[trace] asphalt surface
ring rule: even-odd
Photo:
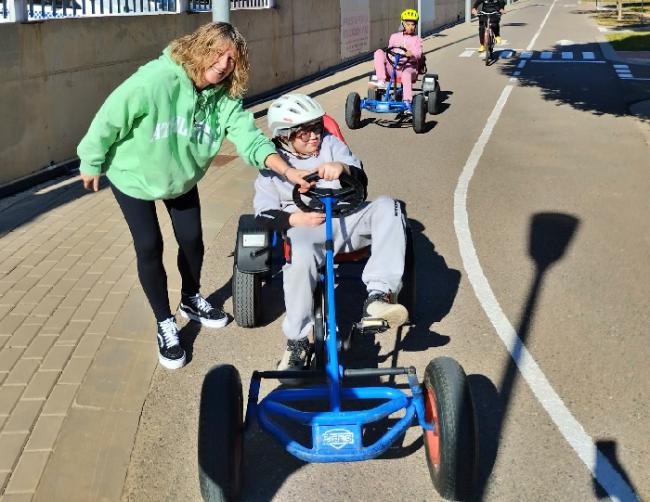
[[[599,51],[596,27],[571,0],[518,2],[502,20],[503,52],[514,52],[487,68],[473,51],[478,45],[475,25],[454,27],[425,40],[429,69],[439,73],[445,97],[444,112],[428,119],[427,133],[417,136],[410,127],[388,127],[363,113],[363,128],[352,132],[343,125],[343,106],[348,92],[364,92],[371,63],[364,63],[301,88],[301,92],[312,93],[339,122],[353,151],[363,160],[370,179],[370,197],[387,194],[406,201],[415,236],[418,283],[418,325],[361,342],[350,357],[376,366],[415,365],[421,378],[430,359],[445,355],[460,361],[468,376],[476,405],[480,442],[480,472],[475,498],[492,501],[548,500],[587,501],[615,496],[625,501],[630,486],[641,500],[650,498],[650,424],[646,412],[650,396],[647,333],[650,291],[649,152],[640,120],[627,114],[626,86],[644,84],[623,79]],[[277,284],[267,291],[268,307],[261,328],[245,330],[233,323],[218,332],[186,327],[183,339],[192,359],[183,370],[170,372],[158,367],[145,403],[123,495],[124,500],[200,500],[196,457],[200,390],[204,375],[215,364],[232,363],[241,373],[245,396],[252,371],[274,368],[285,345],[281,331],[282,307]],[[439,500],[429,478],[419,429],[415,426],[384,458],[353,464],[304,464],[285,453],[272,438],[254,428],[246,434],[244,501]],[[230,280],[237,220],[233,217],[209,245],[204,267],[204,291],[223,301],[231,313]],[[507,319],[549,386],[523,378],[529,367],[519,369],[501,339],[504,330],[490,320]],[[339,286],[351,317],[364,300],[358,285]],[[459,180],[475,159],[465,199],[458,196]],[[250,211],[254,171],[250,170],[251,189],[243,199],[234,198],[242,213]],[[571,432],[570,423],[578,423],[594,453]],[[477,288],[476,275],[486,278],[489,290]],[[501,311],[489,310],[490,290]],[[478,158],[475,145],[481,136],[486,143]],[[643,77],[649,69],[632,67],[632,74]],[[550,51],[553,62],[543,62],[541,51]],[[572,52],[574,60],[562,59],[561,52]],[[520,58],[526,49],[534,51],[530,58]],[[468,227],[458,218],[466,210]],[[274,387],[265,382],[262,395]],[[473,252],[479,261],[467,261]]]

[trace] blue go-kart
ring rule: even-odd
[[[340,352],[346,349],[338,334],[335,306],[335,260],[332,237],[332,218],[343,216],[356,209],[365,199],[363,186],[351,177],[345,175],[340,178],[342,189],[313,188],[301,196],[295,186],[293,199],[301,210],[326,212],[326,259],[314,297],[314,344],[313,363],[309,369],[297,371],[254,371],[251,380],[244,420],[242,387],[239,373],[233,365],[219,365],[210,370],[203,383],[199,427],[199,475],[202,494],[207,501],[229,501],[237,499],[241,487],[244,431],[254,422],[277,439],[289,453],[306,462],[348,462],[372,459],[384,453],[416,423],[422,428],[427,463],[433,484],[442,497],[462,501],[470,496],[476,468],[477,440],[473,402],[464,371],[456,361],[447,357],[434,358],[426,367],[423,384],[419,383],[415,367],[367,368],[345,368],[339,361]],[[270,242],[268,234],[251,226],[241,226],[241,220],[235,259],[246,272],[240,271],[234,278],[233,293],[244,294],[241,282],[246,274],[252,275],[268,266]],[[404,376],[410,393],[388,385],[355,386],[354,381],[360,379]],[[261,379],[299,379],[303,386],[277,388],[260,400]],[[371,319],[355,324],[356,337],[385,330],[385,321]],[[377,423],[395,414],[401,415],[377,441],[367,432]],[[311,439],[298,440],[293,431],[299,427],[311,429]]]
[[[358,129],[361,125],[361,111],[366,110],[373,113],[390,113],[396,115],[395,119],[403,122],[408,116],[412,117],[413,130],[417,133],[425,132],[427,112],[433,115],[440,112],[440,88],[438,75],[433,73],[427,73],[426,63],[422,63],[418,73],[424,74],[422,81],[421,92],[414,92],[412,103],[403,102],[403,91],[401,79],[396,73],[402,64],[400,61],[407,49],[401,47],[389,47],[384,49],[386,53],[386,58],[392,68],[390,79],[387,83],[386,89],[378,88],[374,84],[377,80],[375,75],[370,76],[369,87],[366,98],[361,98],[358,93],[352,92],[347,96],[345,110],[345,118],[347,126],[351,129]]]

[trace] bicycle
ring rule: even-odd
[[[491,21],[490,16],[497,16],[497,24],[501,16],[501,12],[488,12],[480,11],[476,14],[479,16],[480,22],[484,22],[480,18],[482,16],[486,16],[485,28],[482,42],[485,48],[485,65],[488,67],[494,58],[495,35],[492,27],[493,23]]]

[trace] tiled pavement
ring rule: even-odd
[[[0,201],[0,500],[119,500],[142,407],[157,363],[153,317],[137,280],[134,254],[128,229],[109,189],[87,195],[75,179],[54,182]],[[251,181],[256,173],[235,157],[231,145],[225,147],[200,186],[206,248],[228,220],[251,195]],[[166,246],[165,257],[172,303],[178,300],[180,283],[175,264],[176,252],[168,216],[161,217]]]

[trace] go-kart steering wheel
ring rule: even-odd
[[[386,58],[391,66],[395,67],[395,61],[398,60],[398,66],[403,66],[408,58],[404,55],[407,51],[406,47],[398,46],[388,47],[384,49],[384,52],[393,58],[388,57]],[[398,50],[403,52],[397,52]]]
[[[365,191],[363,185],[356,179],[346,172],[343,172],[338,179],[341,185],[341,189],[323,188],[312,187],[306,192],[301,194],[299,191],[299,185],[295,185],[293,191],[293,199],[297,207],[303,211],[308,212],[325,212],[325,204],[320,200],[324,197],[329,197],[333,198],[332,205],[332,217],[343,217],[353,212],[364,202],[365,196]],[[311,182],[320,180],[319,173],[315,172],[304,177],[304,181]],[[309,206],[302,200],[301,196],[306,196],[309,200]]]

